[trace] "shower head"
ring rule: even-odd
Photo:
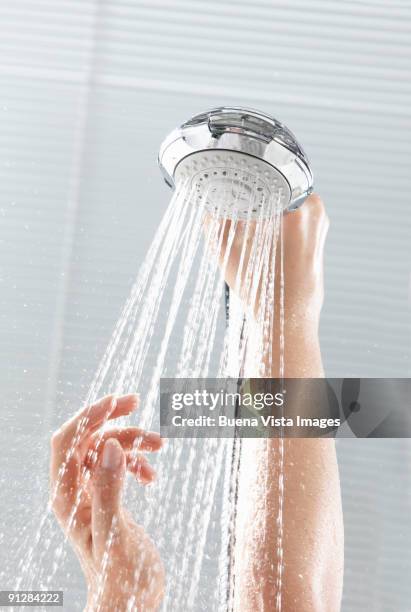
[[[244,218],[270,214],[275,206],[285,211],[298,208],[312,191],[313,177],[307,157],[291,132],[277,120],[261,112],[237,107],[221,107],[195,116],[173,131],[162,143],[159,154],[159,164],[167,184],[174,189],[181,184],[188,183],[197,199],[211,212],[216,211],[222,216]]]

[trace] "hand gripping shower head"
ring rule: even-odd
[[[307,157],[291,132],[276,119],[258,111],[235,107],[220,107],[197,115],[173,131],[162,143],[159,154],[159,164],[167,184],[173,188],[186,183],[191,189],[195,199],[211,212],[223,217],[256,218],[272,214],[275,206],[286,211],[297,209],[312,191],[313,177]]]

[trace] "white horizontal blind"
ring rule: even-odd
[[[312,161],[318,191],[323,195],[331,221],[326,258],[326,297],[322,328],[324,358],[329,375],[406,376],[410,374],[410,238],[411,10],[410,2],[303,0],[222,0],[91,1],[87,0],[3,0],[0,5],[0,308],[3,417],[26,435],[34,432],[39,438],[38,453],[42,457],[42,436],[81,401],[169,195],[159,177],[155,160],[160,141],[175,124],[211,106],[234,103],[263,109],[282,120],[297,134]],[[407,441],[339,442],[346,526],[347,560],[344,611],[353,612],[368,609],[385,612],[410,610],[411,528],[409,521],[409,479],[410,447]],[[36,495],[29,466],[21,468],[21,453],[9,459],[4,472],[7,483],[27,478],[27,494]],[[66,588],[82,588],[76,564]],[[18,525],[9,527],[9,544],[18,536]],[[4,500],[11,509],[15,498],[12,487]],[[208,585],[203,585],[202,601],[206,601]]]

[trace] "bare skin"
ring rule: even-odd
[[[334,441],[329,439],[284,439],[284,461],[285,493],[283,515],[283,542],[284,558],[281,595],[281,612],[336,612],[340,610],[343,572],[343,527],[340,488]],[[235,611],[240,612],[266,612],[276,610],[278,593],[277,582],[278,505],[279,491],[277,466],[279,461],[279,439],[267,440],[243,440],[239,486],[235,557]],[[318,330],[323,299],[323,256],[325,240],[329,224],[322,201],[317,195],[312,195],[297,212],[286,214],[283,220],[285,296],[285,319],[284,324],[285,346],[285,378],[324,377],[318,334]],[[258,310],[258,303],[250,304],[249,298],[236,283],[241,251],[244,246],[244,225],[239,225],[231,249],[225,274],[226,282],[239,294],[244,305]],[[279,377],[279,322],[277,318],[274,327],[272,353],[274,357],[269,364],[265,354],[267,377]],[[276,312],[280,295],[276,295]],[[246,258],[250,248],[246,245]],[[254,238],[251,230],[249,241]]]
[[[54,434],[52,440],[51,483],[53,509],[61,525],[75,548],[88,583],[88,611],[126,610],[130,598],[134,598],[132,608],[144,612],[157,611],[164,594],[164,570],[157,550],[142,528],[135,523],[122,506],[121,495],[126,470],[144,484],[152,481],[154,474],[144,455],[130,454],[137,439],[140,451],[157,451],[162,444],[158,434],[131,428],[115,429],[105,432],[100,444],[98,430],[106,420],[129,414],[137,407],[137,397],[132,395],[119,398],[108,397],[85,409]],[[343,533],[339,479],[333,440],[287,439],[285,444],[284,555],[281,612],[337,612],[340,608],[343,565]],[[278,478],[279,440],[247,440],[243,446],[238,503],[240,520],[237,526],[235,557],[236,588],[235,595],[235,612],[268,612],[276,609],[277,599]],[[284,217],[285,327],[285,377],[323,377],[323,371],[318,336],[318,328],[323,297],[323,249],[329,223],[319,196],[311,196],[300,210]],[[238,289],[235,281],[244,238],[243,228],[240,223],[228,260],[226,279],[234,291]],[[265,354],[267,376],[277,377],[279,373],[278,352],[278,321],[273,336],[273,360],[269,363]],[[243,292],[240,284],[239,294],[245,305],[250,306],[250,297]],[[85,478],[87,482],[83,495],[78,495]],[[257,311],[260,294],[251,306]],[[111,540],[107,560],[104,554]],[[74,525],[70,520],[76,507]],[[74,442],[74,455],[69,451]]]
[[[102,399],[92,406],[87,407],[67,422],[53,435],[51,443],[51,500],[53,509],[60,524],[72,544],[81,564],[88,586],[88,599],[86,610],[104,612],[125,611],[130,600],[134,603],[131,609],[148,612],[157,610],[163,597],[165,580],[163,567],[158,551],[141,526],[136,524],[122,504],[121,498],[126,472],[135,476],[140,483],[148,484],[155,478],[154,471],[141,451],[151,452],[159,450],[162,444],[158,433],[143,431],[135,427],[114,428],[101,434],[99,430],[105,421],[130,414],[138,406],[138,398],[135,394],[116,398],[111,396]],[[140,453],[132,452],[136,442]]]

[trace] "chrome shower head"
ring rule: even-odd
[[[278,206],[283,210],[292,210],[298,208],[312,191],[313,177],[307,157],[291,132],[277,120],[261,112],[237,107],[220,107],[204,113],[197,115],[172,132],[161,145],[159,155],[159,164],[167,184],[173,188],[188,181],[196,197],[211,212],[217,211],[221,216],[230,217],[234,215],[240,218],[255,217],[272,213],[274,206]]]

